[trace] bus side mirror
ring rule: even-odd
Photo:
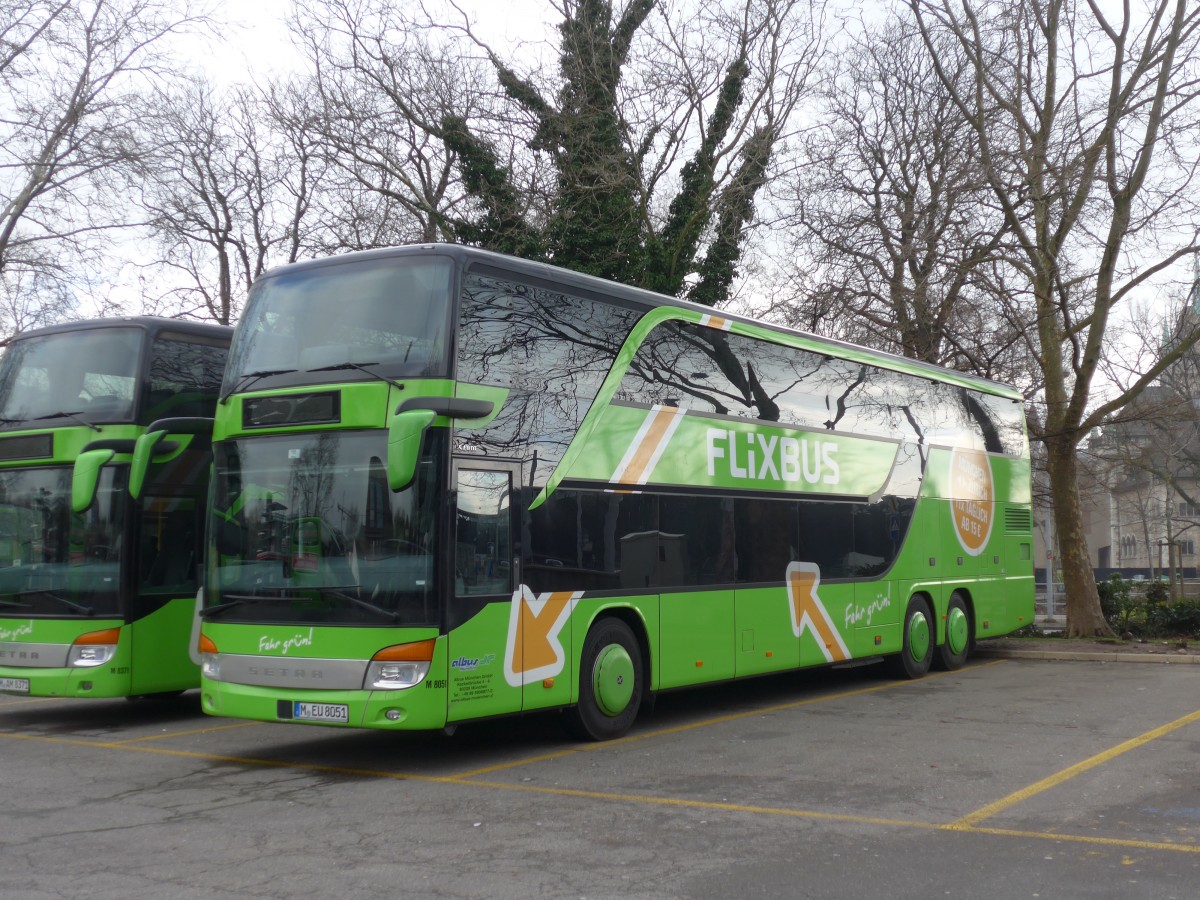
[[[424,433],[438,415],[434,409],[415,408],[398,411],[390,420],[388,426],[387,474],[390,491],[396,492],[405,489],[414,479]]]
[[[76,459],[72,473],[71,496],[72,510],[79,515],[89,509],[94,501],[98,486],[100,473],[104,466],[113,460],[117,454],[128,455],[134,451],[136,442],[132,439],[102,439],[88,443],[83,447]]]
[[[94,502],[101,469],[117,455],[114,449],[94,449],[81,452],[76,458],[73,471],[71,489],[71,500],[73,513],[81,514],[87,511]]]
[[[389,487],[394,493],[408,487],[414,478],[424,433],[438,416],[462,420],[475,420],[485,418],[493,413],[495,406],[493,401],[444,397],[413,397],[404,401],[396,410],[388,424],[388,447],[387,470]]]
[[[188,441],[166,441],[168,434],[185,435],[206,435],[211,437],[214,422],[213,418],[189,417],[159,419],[149,425],[145,433],[138,438],[133,453],[129,482],[129,493],[135,501],[140,498],[151,463],[166,461],[169,455],[180,449],[181,444],[186,445]]]

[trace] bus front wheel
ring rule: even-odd
[[[581,658],[579,700],[577,705],[570,713],[568,723],[571,730],[578,738],[596,741],[614,739],[626,733],[636,718],[641,704],[644,682],[641,652],[636,638],[627,624],[617,618],[604,618],[594,624],[586,637]]]
[[[892,674],[902,678],[915,679],[923,677],[929,670],[933,657],[936,631],[928,603],[923,597],[915,596],[909,600],[903,624],[902,649],[899,655],[890,659]]]

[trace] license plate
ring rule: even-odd
[[[30,687],[30,683],[29,679],[17,678],[0,678],[0,691],[23,693],[29,693]]]
[[[296,720],[349,724],[348,704],[336,704],[301,702],[293,702],[292,707],[292,718]]]

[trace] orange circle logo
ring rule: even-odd
[[[981,450],[955,449],[951,454],[950,465],[949,498],[955,533],[961,546],[968,555],[977,556],[982,552],[988,541],[993,524],[995,495],[989,457]]]

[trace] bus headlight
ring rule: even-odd
[[[115,628],[84,634],[75,639],[69,651],[67,663],[68,667],[97,667],[107,663],[115,657],[121,629]]]
[[[201,654],[201,671],[202,677],[211,680],[220,680],[220,662],[219,655],[215,654]]]
[[[393,690],[409,688],[420,683],[428,673],[429,662],[373,662],[369,665],[363,688],[375,690]]]
[[[220,661],[219,652],[212,640],[202,633],[198,642],[198,653],[200,660],[202,677],[212,680],[220,680]]]
[[[421,683],[429,672],[435,645],[435,639],[384,648],[374,655],[367,669],[364,681],[364,690],[397,690],[409,688]]]

